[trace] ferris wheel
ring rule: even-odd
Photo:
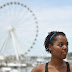
[[[17,56],[17,54],[23,54],[25,55],[28,54],[28,53],[33,47],[34,46],[38,36],[38,23],[37,18],[34,13],[28,6],[23,3],[17,2],[9,2],[2,4],[0,7],[0,54],[6,54],[4,53],[8,54],[12,52],[12,53],[15,52]]]

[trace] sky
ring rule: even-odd
[[[37,40],[35,43],[34,47],[29,51],[27,55],[30,56],[50,56],[50,54],[45,51],[44,44],[45,37],[48,35],[48,32],[53,31],[63,31],[66,35],[68,39],[69,45],[69,52],[72,52],[72,30],[71,32],[72,26],[72,0],[12,0],[13,1],[20,2],[28,6],[33,12],[37,18],[38,24],[38,31],[39,29]],[[30,25],[22,24],[16,24],[16,27],[15,24],[12,25],[15,26],[18,31],[16,31],[16,34],[19,35],[18,38],[21,43],[21,45],[24,49],[24,50],[28,49],[28,48],[31,44],[35,36],[35,25],[31,24],[32,25],[28,24]],[[13,9],[8,9],[9,8],[5,9],[4,9],[0,15],[1,16],[0,19],[1,23],[0,21],[0,29],[2,29],[2,31],[0,33],[2,36],[0,37],[2,41],[6,36],[7,33],[8,32],[3,29],[9,25],[8,23],[12,22],[10,21],[10,16],[4,16],[7,15],[3,12],[7,11],[9,12],[8,14],[12,13],[11,12],[8,11]],[[8,3],[6,2],[11,2],[11,0],[4,0],[0,0],[1,5]],[[33,24],[33,19],[32,21],[31,17],[32,19],[31,14],[29,18],[31,20],[27,20],[26,19],[27,23],[32,22]],[[23,10],[20,9],[22,8],[20,8],[17,15],[20,13],[21,14],[23,14]],[[26,15],[21,17],[19,16],[21,19],[18,20],[20,20],[24,19],[27,15],[28,14],[24,14]],[[13,19],[14,21],[13,22],[14,24],[15,19],[14,19],[13,16],[11,20]],[[16,8],[14,6],[13,10],[14,9],[15,12]],[[1,41],[0,41],[1,44],[3,42]],[[13,11],[13,13],[14,15],[15,13]],[[7,23],[7,24],[4,23],[8,22]],[[26,31],[23,30],[25,29]],[[19,9],[19,6],[18,7]],[[4,24],[1,24],[2,23]]]

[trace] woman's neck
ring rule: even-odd
[[[51,57],[51,61],[48,63],[53,66],[58,66],[56,67],[64,65],[65,63],[66,62],[62,59],[58,59],[58,58]]]

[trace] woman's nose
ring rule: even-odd
[[[64,44],[63,49],[68,49],[68,47],[69,46],[65,45]]]
[[[63,51],[64,49],[67,53],[68,51],[68,47],[69,46],[65,45],[63,47]]]

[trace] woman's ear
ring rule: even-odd
[[[53,45],[49,44],[49,50],[52,51],[52,46]]]

